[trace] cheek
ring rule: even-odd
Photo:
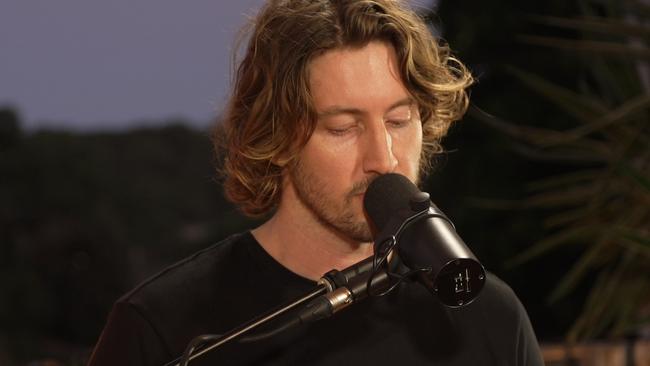
[[[399,156],[399,160],[400,164],[407,166],[411,168],[419,166],[419,162],[422,149],[422,129],[420,124],[417,124],[405,131],[405,133],[399,135],[397,141],[397,146],[396,147],[400,149]]]
[[[336,179],[341,177],[350,163],[350,157],[351,153],[349,144],[343,143],[334,143],[318,136],[314,136],[304,148],[300,156],[300,160],[306,167],[316,175],[320,177],[324,184],[331,185],[326,183]]]
[[[412,149],[412,153],[414,153],[419,156],[420,153],[422,148],[422,128],[421,124],[418,123],[414,129],[413,135],[411,138],[411,142],[412,143],[408,144]]]
[[[333,136],[324,131],[316,130],[303,150],[303,155],[317,164],[321,165],[326,165],[334,168],[338,167],[342,170],[354,160],[358,154],[359,142],[356,133],[350,133],[344,136]]]

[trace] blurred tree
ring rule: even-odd
[[[41,131],[26,135],[0,154],[0,291],[0,350],[7,347],[19,364],[40,357],[57,357],[69,363],[72,355],[87,352],[98,336],[111,305],[120,295],[165,266],[242,228],[249,223],[225,202],[214,180],[211,144],[205,133],[184,127],[181,121],[170,121],[166,127],[137,129],[126,133],[106,133],[76,134],[67,132]]]
[[[519,262],[543,253],[547,254],[542,263],[551,264],[547,253],[551,248],[572,249],[581,255],[549,297],[555,305],[560,299],[575,298],[576,288],[590,288],[589,297],[567,336],[571,341],[608,334],[615,336],[633,333],[647,323],[650,287],[649,266],[650,178],[647,174],[650,168],[648,68],[645,62],[650,56],[647,46],[649,30],[644,21],[634,22],[635,15],[649,14],[649,7],[639,2],[577,1],[573,4],[580,14],[561,13],[562,17],[545,15],[537,9],[522,14],[519,19],[530,26],[516,29],[512,34],[518,49],[537,54],[541,52],[548,54],[541,65],[535,56],[521,64],[517,57],[500,63],[498,73],[517,82],[513,90],[524,87],[546,98],[537,106],[544,106],[543,114],[531,115],[510,103],[507,109],[494,105],[480,106],[500,118],[474,108],[472,115],[518,139],[512,146],[529,160],[549,162],[550,166],[530,187],[535,195],[519,198],[518,207],[535,207],[545,209],[544,221],[547,238],[518,258]],[[535,94],[525,104],[541,100]],[[534,48],[531,44],[546,46]],[[566,50],[562,52],[547,47]],[[508,123],[504,119],[518,121]]]
[[[505,279],[519,296],[527,309],[539,338],[546,341],[560,338],[578,315],[588,290],[587,286],[579,286],[571,296],[551,305],[546,304],[545,297],[580,253],[576,248],[566,247],[538,261],[514,268],[508,266],[508,259],[528,248],[545,234],[543,220],[549,209],[525,209],[521,203],[527,198],[529,182],[566,170],[550,161],[528,159],[517,150],[508,136],[484,123],[470,112],[462,121],[456,124],[444,142],[448,152],[439,158],[438,171],[428,179],[426,187],[439,206],[454,220],[459,232],[488,269]],[[572,86],[577,85],[580,66],[576,59],[556,57],[547,51],[528,47],[517,40],[517,34],[538,32],[549,36],[568,35],[576,32],[545,28],[529,21],[526,16],[530,14],[554,14],[573,16],[579,12],[578,5],[573,1],[555,0],[540,2],[525,2],[513,0],[456,2],[442,0],[429,16],[432,24],[449,44],[458,58],[468,65],[478,80],[471,90],[471,110],[477,107],[504,118],[533,123],[539,126],[560,127],[569,126],[572,122],[561,109],[538,96],[506,71],[509,64],[535,71],[546,78]]]
[[[1,152],[10,148],[17,144],[21,136],[21,133],[19,121],[19,117],[14,109],[9,107],[0,107],[0,152]]]

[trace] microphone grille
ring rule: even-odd
[[[379,231],[384,227],[395,212],[402,209],[410,209],[409,205],[412,198],[421,192],[409,179],[402,175],[392,173],[390,174],[382,175],[372,181],[367,190],[364,197],[364,207],[366,212],[375,228]]]

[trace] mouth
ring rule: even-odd
[[[365,189],[362,191],[354,191],[349,193],[346,198],[346,202],[351,203],[354,201],[356,206],[356,201],[359,201],[361,205],[363,205],[363,201],[365,194],[366,190]]]
[[[348,196],[350,199],[354,197],[359,197],[363,198],[364,197],[368,187],[370,184],[374,179],[375,178],[371,178],[357,183],[353,185],[351,190]]]
[[[366,192],[369,184],[363,184],[356,187],[353,187],[352,191],[350,192],[350,196],[361,196],[365,195]]]

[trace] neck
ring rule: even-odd
[[[333,269],[342,270],[372,255],[373,248],[371,243],[356,242],[344,236],[336,230],[324,224],[317,219],[311,210],[300,201],[290,185],[284,190],[281,202],[276,212],[271,219],[252,231],[253,235],[263,248],[277,261],[291,271],[303,277],[313,280],[318,280],[327,272]]]

